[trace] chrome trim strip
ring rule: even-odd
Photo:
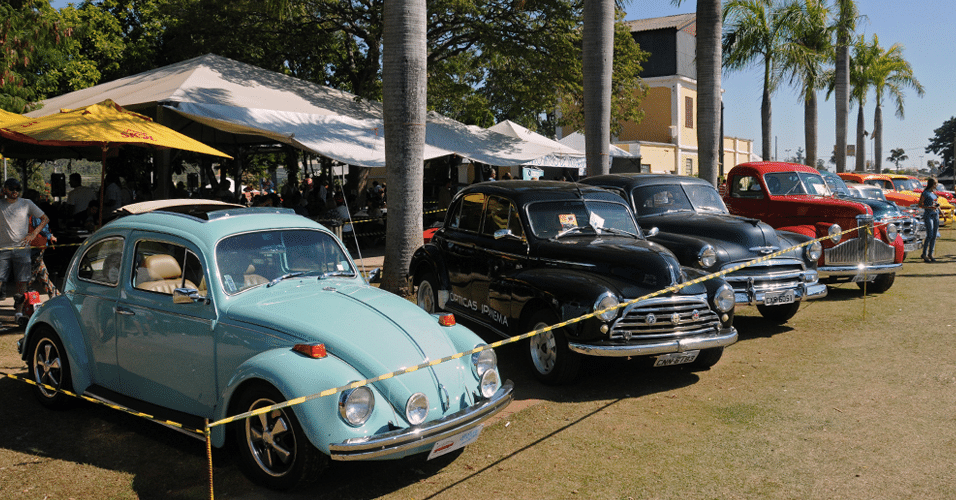
[[[861,274],[865,271],[867,275],[873,276],[893,273],[902,268],[902,263],[895,264],[873,264],[867,265],[863,264],[844,266],[826,266],[818,268],[818,272],[821,278],[838,277],[855,276]]]
[[[679,339],[661,343],[634,345],[585,344],[569,342],[570,349],[577,353],[595,356],[608,357],[644,356],[713,348],[727,346],[737,342],[738,334],[735,328],[726,329],[721,329],[718,336],[705,338],[697,338]]]
[[[362,438],[352,438],[340,443],[330,444],[330,459],[340,461],[352,461],[387,458],[394,455],[398,455],[472,429],[507,407],[513,399],[513,383],[509,380],[490,398],[470,407],[437,420],[420,425]]]

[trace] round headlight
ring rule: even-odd
[[[729,312],[734,308],[735,302],[735,297],[733,289],[727,284],[723,284],[718,290],[714,297],[714,305],[717,310],[722,313]]]
[[[893,243],[898,235],[898,228],[894,223],[890,223],[886,225],[887,242]]]
[[[617,317],[619,310],[617,307],[620,303],[617,297],[609,292],[605,292],[595,303],[594,312],[609,309],[605,312],[596,315],[597,318],[603,321],[608,322]]]
[[[339,406],[340,416],[350,425],[355,426],[359,426],[365,423],[371,415],[374,408],[374,395],[369,387],[363,386],[341,392]]]
[[[486,398],[492,397],[496,392],[500,386],[500,380],[496,370],[488,370],[481,376],[479,388],[482,396]]]
[[[842,228],[837,224],[832,224],[828,230],[828,234],[831,240],[834,244],[838,244],[842,238]]]
[[[471,355],[474,371],[478,378],[480,379],[484,373],[490,370],[494,370],[497,365],[497,360],[495,352],[491,349],[486,349]]]
[[[716,263],[716,253],[714,249],[711,245],[707,244],[701,250],[698,255],[698,262],[701,267],[705,268],[709,268]]]
[[[409,399],[406,405],[405,412],[408,422],[412,425],[417,425],[423,422],[427,416],[428,412],[428,398],[422,393],[414,393]]]
[[[806,247],[806,253],[807,259],[811,262],[815,262],[819,259],[822,254],[822,245],[819,241],[815,241]]]

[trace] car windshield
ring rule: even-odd
[[[842,178],[835,174],[831,173],[823,173],[822,176],[831,192],[837,196],[848,196],[846,197],[854,196],[851,192]]]
[[[863,198],[872,199],[883,201],[886,201],[886,199],[882,189],[874,186],[861,184],[854,187],[855,192],[856,191],[857,195]]]
[[[913,179],[905,178],[907,179],[893,179],[894,185],[897,191],[914,191],[921,190],[924,188],[920,182]]]
[[[223,290],[228,294],[235,294],[260,285],[274,284],[283,279],[295,276],[357,276],[347,255],[334,237],[322,231],[305,229],[287,229],[252,232],[228,237],[219,242],[216,249],[216,259]]]
[[[527,208],[532,232],[536,237],[544,239],[559,238],[569,236],[603,234],[619,234],[636,236],[640,233],[631,213],[623,203],[589,200],[585,203],[581,200],[568,200],[570,201],[540,202],[529,204]]]
[[[720,197],[716,189],[708,185],[692,185],[671,184],[667,185],[637,186],[632,192],[636,213],[641,217],[667,213],[700,211],[705,212],[728,213],[727,209]]]
[[[830,193],[823,178],[818,174],[806,172],[773,172],[764,175],[765,181],[771,195],[784,196],[798,194],[829,195]]]

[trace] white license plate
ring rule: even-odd
[[[676,365],[690,363],[695,361],[700,351],[698,350],[692,350],[694,351],[689,351],[677,353],[671,353],[657,356],[653,367],[660,367]]]
[[[468,445],[476,441],[484,425],[480,424],[479,425],[467,431],[439,441],[435,443],[427,459],[428,460],[444,455]]]
[[[764,296],[764,305],[777,305],[793,303],[795,299],[793,289],[781,292],[767,292]]]

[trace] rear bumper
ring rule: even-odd
[[[427,450],[427,446],[441,440],[472,429],[507,407],[513,399],[513,383],[507,380],[492,397],[477,404],[443,418],[420,425],[362,438],[354,438],[330,445],[330,459],[341,461],[352,461],[395,458]]]
[[[733,327],[720,329],[716,336],[685,338],[652,343],[623,345],[606,343],[588,344],[569,342],[570,349],[577,353],[594,356],[611,357],[646,356],[713,348],[728,346],[736,342],[738,338],[737,330]]]

